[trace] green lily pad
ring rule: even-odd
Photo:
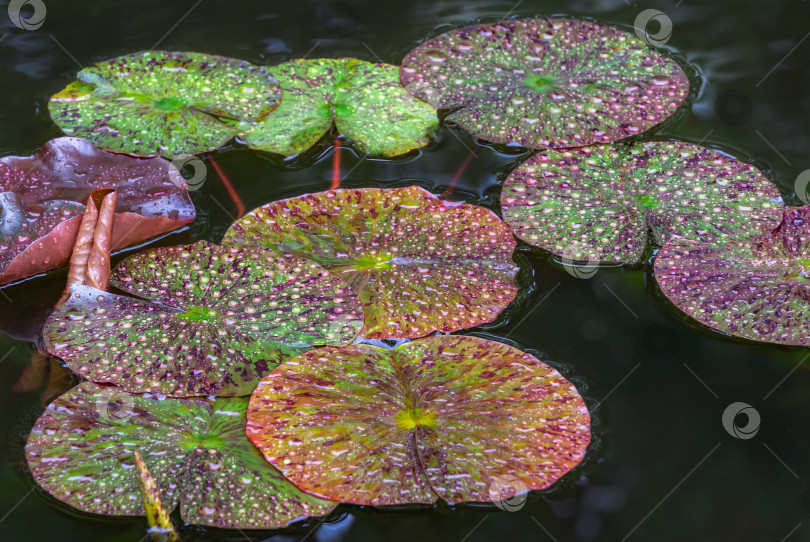
[[[144,515],[133,451],[138,451],[157,484],[163,504],[170,511],[180,503],[182,519],[189,523],[225,528],[264,529],[284,527],[296,519],[328,514],[336,504],[301,492],[265,460],[244,434],[248,398],[171,399],[148,395],[130,395],[117,389],[85,382],[55,400],[37,421],[28,439],[25,452],[32,475],[39,485],[59,500],[83,512],[117,516]]]
[[[591,438],[589,410],[573,385],[552,368],[528,354],[501,343],[467,336],[439,336],[410,342],[392,350],[364,344],[308,352],[289,360],[265,377],[252,395],[247,415],[247,435],[273,465],[302,490],[325,498],[357,504],[379,505],[435,502],[439,497],[448,502],[492,502],[498,482],[506,478],[519,481],[514,485],[539,490],[551,485],[582,461]]]
[[[283,91],[281,105],[256,126],[246,132],[244,139],[249,147],[290,156],[299,154],[310,148],[335,125],[338,131],[351,141],[356,149],[363,154],[389,157],[406,153],[429,143],[433,130],[438,126],[438,119],[434,108],[410,95],[400,84],[398,67],[385,64],[375,64],[351,58],[296,60],[271,68]]]
[[[257,121],[278,105],[281,93],[277,82],[269,70],[241,60],[198,53],[145,51],[105,61],[80,71],[77,80],[51,98],[49,108],[52,119],[67,134],[83,137],[103,149],[142,156],[161,155],[171,157],[204,152],[218,148],[244,129],[241,123]]]
[[[723,243],[747,239],[773,229],[780,222],[783,204],[778,189],[755,167],[716,150],[689,143],[673,141],[653,141],[631,145],[599,145],[580,149],[542,151],[514,170],[504,183],[501,199],[503,216],[517,236],[530,244],[574,260],[631,263],[638,262],[646,244],[647,230],[651,229],[658,243],[663,244],[672,236],[692,238],[708,243]]]
[[[351,284],[362,301],[365,323],[362,335],[371,338],[421,337],[434,331],[449,332],[492,321],[517,294],[515,279],[518,268],[511,259],[516,244],[507,226],[491,211],[474,205],[446,203],[422,188],[412,187],[389,189],[370,188],[321,192],[270,203],[251,212],[234,223],[225,234],[222,244],[240,246],[265,246],[317,262]]]
[[[348,284],[331,275],[314,262],[283,256],[268,249],[223,247],[200,242],[194,245],[153,249],[129,257],[114,268],[110,284],[140,298],[120,296],[84,286],[73,286],[71,298],[47,319],[44,329],[44,344],[48,352],[64,360],[72,370],[90,381],[112,383],[132,393],[149,392],[172,396],[241,396],[250,394],[259,380],[279,363],[313,345],[346,345],[356,337],[363,323],[359,300]]]
[[[758,341],[790,345],[810,346],[810,230],[810,207],[798,207],[785,209],[783,221],[771,234],[747,243],[735,242],[722,246],[705,244],[694,240],[673,238],[659,251],[655,263],[655,275],[662,292],[681,310],[699,322],[723,333]]]
[[[590,21],[553,18],[533,18],[481,24],[453,30],[426,41],[407,54],[402,63],[401,80],[417,96],[442,109],[455,109],[446,118],[473,135],[495,143],[516,144],[531,148],[568,148],[614,141],[646,131],[672,115],[689,94],[689,80],[678,64],[629,33],[614,27]]]

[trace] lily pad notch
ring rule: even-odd
[[[289,156],[299,155],[309,149],[333,128],[348,139],[359,153],[376,156],[393,157],[427,145],[439,121],[435,110],[431,105],[413,97],[400,84],[398,67],[386,64],[375,64],[351,58],[335,59],[299,59],[270,68],[282,88],[281,105],[243,135],[245,143],[252,148]]]

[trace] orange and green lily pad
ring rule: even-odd
[[[82,137],[107,150],[141,156],[161,156],[173,157],[210,151],[223,145],[252,122],[257,121],[278,105],[281,93],[277,82],[268,69],[240,60],[219,56],[188,52],[144,51],[101,62],[80,71],[77,80],[51,98],[49,108],[52,119],[67,134]]]
[[[504,477],[516,478],[528,489],[541,490],[551,485],[581,462],[591,439],[589,410],[574,386],[551,367],[520,350],[498,342],[467,336],[439,336],[409,342],[392,350],[361,343],[343,348],[329,347],[297,356],[280,366],[263,379],[252,396],[247,415],[247,435],[273,465],[302,491],[333,500],[368,505],[445,502],[492,502],[491,487]]]
[[[689,94],[689,80],[677,62],[654,49],[624,30],[591,21],[554,18],[530,18],[487,23],[451,30],[424,42],[407,54],[402,63],[401,79],[404,86],[437,108],[452,110],[446,118],[473,135],[492,142],[535,148],[567,148],[610,142],[641,133],[664,121],[684,102]]]
[[[260,379],[278,364],[314,345],[348,345],[363,327],[360,302],[350,286],[312,261],[286,256],[261,247],[245,248],[223,247],[200,242],[195,245],[152,249],[127,258],[112,271],[111,284],[137,297],[121,296],[85,286],[73,286],[71,298],[50,316],[44,327],[44,345],[50,353],[64,360],[71,369],[88,380],[114,384],[130,392],[149,392],[172,396],[243,396],[251,393]]]
[[[281,528],[298,519],[329,514],[336,504],[302,492],[266,461],[245,435],[247,398],[172,399],[151,395],[129,395],[116,388],[85,382],[70,390],[51,403],[36,423],[28,439],[25,452],[32,475],[38,484],[57,499],[83,512],[115,516],[145,516],[133,451],[138,451],[153,478],[163,505],[170,511],[179,504],[182,518],[187,523],[225,528],[252,529]]]
[[[79,138],[63,137],[48,141],[35,155],[26,157],[10,156],[0,159],[0,285],[59,267],[68,263],[89,195],[96,189],[113,189],[118,193],[111,250],[119,250],[180,227],[192,221],[196,214],[184,180],[175,166],[160,158],[143,159],[106,152]]]
[[[279,107],[244,135],[245,141],[250,147],[289,156],[300,154],[316,144],[334,126],[362,154],[389,157],[403,154],[426,145],[438,123],[436,111],[432,106],[413,97],[400,84],[398,67],[385,64],[375,64],[351,58],[296,60],[271,68],[282,89],[282,101]]]
[[[810,346],[810,208],[806,207],[786,208],[781,224],[770,234],[746,243],[736,242],[721,246],[707,244],[692,240],[672,238],[658,253],[655,263],[655,276],[661,290],[674,305],[699,322],[723,333],[757,341],[791,345]]]
[[[490,210],[475,205],[447,203],[418,186],[396,189],[346,189],[310,194],[271,203],[257,209],[235,222],[225,234],[222,244],[236,246],[262,246],[315,261],[350,283],[357,292],[363,305],[365,324],[362,335],[371,338],[421,337],[434,331],[449,332],[493,321],[514,298],[518,289],[514,281],[518,268],[511,258],[516,243],[507,226]]]
[[[505,181],[501,197],[504,220],[518,237],[530,244],[575,260],[629,263],[637,263],[645,247],[649,229],[658,243],[663,244],[674,235],[719,244],[749,239],[772,229],[780,222],[783,205],[779,191],[756,167],[710,148],[680,141],[652,141],[630,145],[598,145],[579,149],[542,151],[514,170]]]

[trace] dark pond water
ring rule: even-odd
[[[324,522],[282,532],[244,533],[183,528],[184,540],[424,540],[471,542],[483,540],[546,541],[797,541],[810,539],[810,366],[803,349],[770,346],[728,338],[687,321],[661,298],[648,266],[600,270],[591,280],[576,279],[545,253],[528,253],[535,289],[504,325],[488,332],[543,352],[577,382],[594,414],[596,439],[585,464],[547,492],[534,494],[519,512],[463,506],[396,511],[342,506]],[[394,2],[303,0],[284,2],[191,0],[89,1],[45,0],[48,18],[37,32],[14,28],[0,8],[0,153],[26,155],[60,133],[47,116],[46,100],[73,78],[80,65],[152,47],[215,53],[270,64],[299,56],[347,56],[396,63],[418,41],[448,26],[507,15],[568,14],[630,27],[641,10],[653,8],[664,12],[674,24],[668,46],[699,70],[694,101],[656,133],[721,146],[734,154],[754,158],[794,204],[794,179],[810,167],[810,1],[636,2],[630,0],[516,1],[429,0]],[[36,306],[54,299],[66,275],[61,271],[4,289],[0,295],[0,343],[0,534],[1,540],[136,541],[144,539],[144,521],[104,520],[77,514],[36,489],[24,463],[23,441],[40,411],[41,389],[16,395],[10,391],[33,352],[33,343],[16,339],[38,317]],[[446,189],[468,159],[454,195],[472,202],[491,202],[505,173],[528,155],[502,153],[445,128],[434,144],[416,156],[396,161],[361,160],[352,150],[340,150],[344,186],[420,184],[437,193]],[[332,150],[289,164],[234,145],[214,157],[249,209],[275,199],[328,188],[332,173]],[[193,194],[200,218],[189,228],[154,243],[177,244],[196,239],[219,240],[237,208],[211,164],[203,188]],[[735,439],[724,429],[720,418],[728,405],[737,401],[751,404],[761,416],[761,427],[753,439]]]

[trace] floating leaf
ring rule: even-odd
[[[426,145],[438,121],[435,109],[428,104],[414,98],[400,84],[398,67],[385,64],[375,64],[350,58],[329,59],[296,60],[271,68],[283,90],[282,104],[255,127],[246,132],[245,141],[250,147],[289,156],[304,152],[311,147],[335,125],[338,131],[351,140],[358,151],[368,155],[395,156]]]
[[[239,249],[200,242],[194,245],[153,249],[127,258],[114,269],[111,284],[141,298],[123,297],[84,286],[72,286],[72,297],[49,317],[44,330],[45,349],[64,360],[70,368],[88,380],[115,384],[128,391],[158,393],[170,396],[190,396],[201,395],[237,396],[250,394],[259,380],[279,363],[313,345],[343,345],[351,342],[361,329],[360,301],[348,285],[313,262],[284,256],[260,247]]]
[[[266,458],[302,490],[323,497],[356,504],[432,503],[439,497],[448,502],[491,502],[491,484],[505,476],[517,478],[527,489],[545,489],[581,462],[590,441],[590,415],[575,387],[552,368],[528,354],[498,342],[466,336],[440,336],[409,342],[391,351],[366,344],[309,351],[281,365],[263,379],[252,396],[247,415],[247,433]]]
[[[86,138],[101,148],[143,156],[163,155],[169,157],[205,152],[220,147],[243,129],[239,122],[257,121],[278,104],[281,93],[276,80],[267,69],[242,60],[198,53],[155,51],[144,51],[98,63],[79,72],[77,80],[51,98],[49,108],[52,119],[65,133]]]
[[[145,515],[133,454],[138,449],[159,490],[161,500],[169,511],[180,503],[182,519],[189,523],[228,528],[265,529],[284,527],[296,519],[327,514],[336,504],[306,494],[298,490],[267,462],[245,436],[247,398],[213,399],[168,399],[150,395],[128,395],[114,388],[84,382],[54,401],[37,421],[27,442],[26,455],[32,473],[38,484],[59,500],[81,511],[104,515],[131,516]]]
[[[574,147],[615,141],[647,130],[669,117],[689,95],[689,79],[675,61],[661,54],[631,34],[614,27],[590,21],[552,18],[536,18],[488,23],[452,30],[421,44],[403,59],[401,71],[402,84],[438,108],[456,109],[446,117],[475,136],[497,143],[516,143],[528,148],[551,148]]]
[[[768,236],[747,243],[735,242],[723,246],[706,244],[693,240],[673,238],[659,251],[655,263],[655,275],[662,292],[680,309],[699,322],[724,333],[758,341],[792,345],[810,346],[810,207],[786,208],[782,223]]]
[[[349,282],[359,294],[363,306],[365,322],[363,335],[370,338],[419,337],[434,331],[451,332],[494,320],[503,308],[514,299],[517,289],[514,280],[518,269],[511,259],[516,244],[506,225],[489,210],[475,205],[446,203],[416,185],[407,188],[387,189],[371,188],[322,192],[270,203],[253,211],[233,224],[224,237],[223,244],[240,246],[265,245],[278,251],[314,260]]]
[[[117,190],[117,203],[111,250],[118,250],[175,229],[193,220],[195,211],[182,178],[174,166],[161,158],[142,159],[101,151],[83,139],[63,137],[49,141],[32,157],[5,157],[0,160],[0,285],[65,265],[70,257],[88,197],[94,190],[108,188]]]
[[[644,249],[649,227],[661,245],[674,235],[722,244],[735,240],[744,240],[774,228],[781,218],[782,201],[778,190],[757,168],[718,151],[690,143],[654,141],[630,145],[604,145],[561,151],[542,151],[514,170],[504,183],[501,199],[503,216],[516,235],[528,243],[575,260],[636,263]]]

